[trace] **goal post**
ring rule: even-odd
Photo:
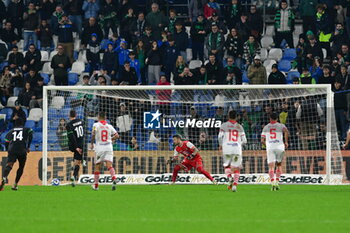
[[[168,183],[173,167],[165,164],[166,159],[170,158],[173,153],[172,136],[179,133],[184,139],[192,141],[199,149],[206,169],[215,176],[219,183],[224,183],[225,179],[222,164],[222,157],[218,150],[217,133],[221,123],[227,120],[228,110],[236,110],[239,116],[238,122],[242,124],[246,131],[248,143],[243,147],[243,161],[240,181],[244,183],[263,184],[268,182],[266,152],[259,141],[263,125],[267,123],[269,111],[278,112],[280,121],[290,128],[289,148],[283,162],[284,184],[341,184],[347,182],[337,131],[333,106],[333,93],[330,85],[317,84],[319,85],[244,85],[162,86],[44,86],[43,115],[43,134],[42,185],[48,185],[53,178],[60,179],[62,183],[68,183],[73,154],[67,150],[67,140],[63,125],[69,121],[68,117],[70,109],[75,109],[78,115],[85,123],[86,136],[84,150],[87,166],[78,182],[83,183],[91,182],[93,172],[94,154],[87,146],[90,141],[91,128],[99,111],[106,111],[108,120],[120,132],[121,138],[114,145],[114,160],[117,174],[121,177],[120,183],[131,184],[143,184]],[[208,183],[202,175],[192,172],[179,174],[179,183]],[[107,175],[102,177],[105,183],[110,182]]]

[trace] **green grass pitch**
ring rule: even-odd
[[[1,232],[36,232],[74,232],[85,233],[89,232],[138,233],[188,233],[245,232],[249,233],[258,232],[277,233],[292,232],[333,233],[350,232],[349,218],[350,214],[350,186],[326,186],[282,185],[280,191],[270,192],[270,186],[264,185],[240,185],[237,193],[229,192],[224,185],[155,185],[149,186],[118,186],[117,191],[112,192],[110,186],[101,186],[99,191],[93,191],[90,186],[78,186],[74,188],[67,186],[51,187],[29,186],[21,186],[19,192],[11,191],[10,187],[6,186],[5,191],[0,193],[0,226]]]

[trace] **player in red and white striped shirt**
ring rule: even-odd
[[[289,132],[285,125],[277,122],[278,117],[278,113],[270,113],[270,123],[266,125],[263,129],[261,137],[261,143],[266,146],[267,156],[267,160],[269,167],[269,174],[272,186],[271,191],[279,190],[279,181],[282,171],[281,167],[283,156],[284,158],[285,151],[288,147],[288,138]],[[274,175],[275,164],[276,166],[276,180]]]
[[[181,170],[189,171],[193,168],[194,168],[200,173],[204,175],[215,184],[217,184],[217,183],[210,174],[210,173],[205,170],[204,171],[202,159],[199,153],[198,152],[199,150],[189,141],[182,141],[181,137],[179,135],[175,135],[174,137],[173,135],[173,142],[176,147],[175,148],[174,153],[174,157],[167,162],[170,163],[177,161],[180,154],[184,155],[184,160],[180,163],[176,165],[175,166],[173,172],[172,180],[172,184],[174,184],[176,180],[178,172]]]

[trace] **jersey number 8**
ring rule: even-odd
[[[101,138],[102,142],[106,142],[108,139],[108,131],[106,130],[102,130],[101,133]]]

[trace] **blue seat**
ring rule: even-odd
[[[245,70],[242,75],[242,82],[245,83],[249,83],[250,82],[248,76],[247,77],[247,73]]]
[[[74,73],[69,73],[68,76],[68,85],[76,85],[79,80],[78,74]]]
[[[292,72],[288,72],[287,79],[287,84],[292,84],[293,82],[293,78],[300,78],[300,73],[297,71],[290,71]]]
[[[6,120],[10,120],[13,112],[14,111],[10,108],[2,108],[4,109],[0,110],[0,114],[6,114]]]
[[[44,80],[44,84],[47,85],[50,81],[50,75],[45,73],[40,73],[41,76]]]
[[[118,142],[117,147],[118,149],[116,150],[121,151],[127,151],[128,150],[128,146],[124,143],[120,142]]]
[[[42,143],[42,133],[40,132],[35,132],[33,136],[33,143],[38,143],[38,144]]]
[[[27,108],[22,107],[22,109],[26,115],[27,118],[29,114],[29,113]]]
[[[291,68],[291,62],[288,60],[281,60],[278,64],[278,69],[282,72],[289,72]]]
[[[49,144],[53,144],[58,142],[58,138],[56,132],[51,131],[50,133],[49,131],[48,138],[48,142]]]
[[[43,122],[41,119],[40,121],[36,123],[35,130],[36,131],[41,132],[43,128]]]
[[[5,138],[8,132],[9,131],[5,131],[1,134],[0,138],[0,142],[2,143],[5,143]]]
[[[296,51],[296,49],[285,49],[283,55],[282,59],[284,60],[288,60],[290,61],[295,60],[297,56]]]
[[[36,128],[35,127],[35,121],[31,120],[27,120],[25,124],[25,127],[32,129]]]
[[[145,143],[144,148],[145,151],[149,151],[158,150],[158,145],[155,143]]]

